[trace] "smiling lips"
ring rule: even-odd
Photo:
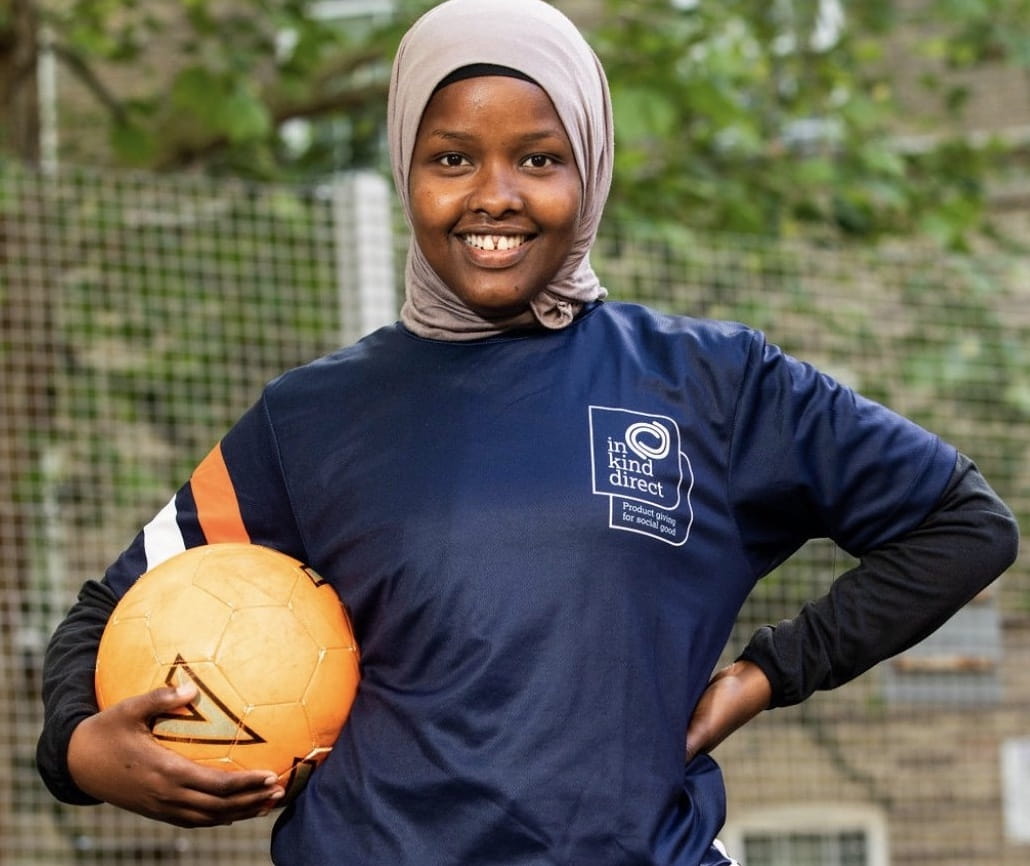
[[[462,238],[465,244],[476,249],[490,251],[504,251],[516,249],[521,246],[529,239],[529,235],[464,234]]]

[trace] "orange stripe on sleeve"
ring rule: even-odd
[[[219,443],[212,450],[195,469],[190,480],[190,484],[199,523],[207,543],[234,542],[250,543],[250,538],[243,521],[238,502]]]

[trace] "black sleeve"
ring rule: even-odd
[[[97,652],[103,630],[117,602],[114,592],[102,581],[89,581],[82,587],[76,603],[56,630],[48,646],[44,661],[42,691],[44,706],[44,724],[37,746],[37,768],[48,789],[60,801],[79,805],[94,804],[100,802],[81,791],[72,781],[68,768],[68,748],[73,731],[82,720],[98,711],[94,683],[94,674]]]
[[[768,677],[774,693],[770,707],[796,705],[816,691],[839,687],[882,661],[905,650],[927,637],[1013,563],[1018,549],[1018,528],[1014,517],[969,459],[960,454],[953,474],[937,505],[917,528],[861,556],[859,565],[836,579],[825,596],[806,604],[795,618],[758,629],[739,658],[756,663]]]

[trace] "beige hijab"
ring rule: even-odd
[[[606,296],[589,262],[589,251],[595,239],[611,181],[614,144],[611,104],[606,76],[596,56],[571,21],[543,0],[448,0],[421,16],[402,39],[393,65],[388,104],[388,135],[394,180],[410,225],[409,172],[415,139],[422,114],[437,84],[456,69],[475,64],[490,64],[508,67],[529,76],[548,94],[572,144],[583,191],[578,233],[570,254],[548,287],[531,301],[531,311],[506,320],[486,320],[461,302],[429,265],[413,238],[409,246],[405,277],[406,298],[400,315],[404,324],[419,336],[450,340],[475,339],[537,324],[554,330],[569,325],[583,304]]]

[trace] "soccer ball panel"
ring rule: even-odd
[[[234,609],[263,605],[287,605],[296,581],[304,574],[299,564],[288,558],[283,569],[269,559],[266,548],[233,544],[218,544],[204,548],[204,560],[193,579],[193,583],[199,588],[207,591]]]
[[[349,710],[355,695],[353,684],[359,679],[358,654],[353,647],[336,647],[325,650],[302,699],[316,742],[323,743],[335,741],[342,726],[339,713],[340,704],[345,707],[345,715]],[[336,694],[339,704],[326,701],[322,696]]]
[[[143,693],[161,686],[161,665],[153,647],[148,618],[137,613],[129,617],[113,617],[102,639],[98,656],[96,681],[98,697],[101,706],[110,705],[130,696]]]
[[[236,611],[226,629],[217,653],[218,663],[231,673],[233,683],[249,703],[279,703],[301,699],[319,662],[320,649],[290,608],[281,606],[245,607]]]
[[[328,647],[341,646],[340,637],[346,637],[348,646],[355,648],[351,625],[346,611],[342,603],[332,604],[325,604],[326,593],[333,591],[310,568],[306,570],[311,579],[304,581],[298,581],[290,598],[290,605],[299,621],[309,632],[314,642],[319,646]]]
[[[177,592],[162,592],[148,612],[148,618],[153,649],[160,663],[170,667],[178,657],[193,661],[214,658],[223,639],[224,632],[233,614],[233,609],[214,595],[198,589],[195,584],[188,583]],[[143,576],[141,582],[160,579],[162,583],[174,582],[166,575]]]
[[[272,739],[265,738],[261,743],[241,739],[230,747],[229,756],[238,761],[251,764],[256,761],[264,761],[260,765],[279,770],[292,766],[295,761],[304,759],[311,751],[323,744],[314,740],[303,708],[298,702],[250,707],[242,719],[248,729],[255,731],[281,732]]]

